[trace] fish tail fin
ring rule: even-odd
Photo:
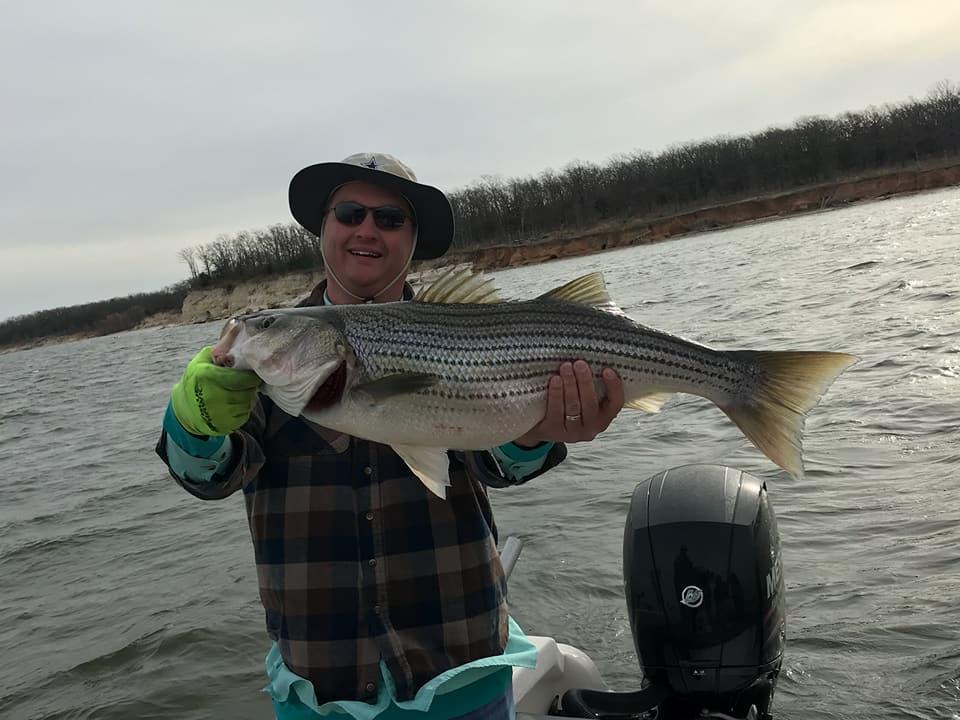
[[[838,375],[858,359],[850,354],[827,352],[790,352],[736,351],[735,355],[745,360],[757,370],[754,387],[745,397],[720,407],[754,445],[776,464],[795,477],[800,479],[803,474],[802,437],[806,413],[813,408]]]

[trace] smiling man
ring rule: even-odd
[[[437,258],[447,251],[442,241],[445,236],[453,237],[453,215],[443,194],[426,185],[417,193],[423,219],[418,218],[406,197],[401,192],[367,181],[371,178],[364,171],[377,173],[376,179],[395,177],[414,177],[413,172],[393,157],[370,154],[349,157],[341,164],[357,166],[359,171],[346,170],[345,177],[339,163],[323,163],[302,169],[290,183],[290,206],[297,221],[321,237],[324,266],[331,281],[326,287],[329,300],[334,303],[371,302],[390,302],[402,299],[408,269],[414,258]],[[315,193],[319,184],[321,194],[330,185],[344,179],[348,182],[333,187],[318,219]]]
[[[521,484],[559,464],[566,454],[564,443],[591,439],[608,426],[623,405],[623,386],[612,370],[605,370],[606,399],[599,403],[589,367],[584,362],[564,363],[549,383],[546,417],[521,439],[484,452],[450,453],[450,483],[445,501],[428,491],[390,447],[332,431],[286,414],[256,390],[261,381],[250,373],[218,365],[209,346],[190,362],[171,394],[157,450],[180,485],[202,499],[218,499],[243,490],[269,637],[273,642],[266,659],[267,685],[278,720],[298,719],[512,718],[512,666],[533,666],[536,652],[507,612],[506,587],[487,490]],[[388,154],[368,153],[303,168],[292,180],[288,197],[296,221],[319,236],[327,276],[301,305],[402,301],[414,295],[405,279],[412,260],[441,257],[453,242],[453,209],[441,190],[418,182],[411,169]]]

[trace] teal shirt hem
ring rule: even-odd
[[[263,690],[273,698],[277,720],[286,720],[307,717],[311,714],[331,720],[388,720],[405,716],[407,710],[427,714],[417,715],[425,720],[432,718],[438,720],[465,713],[488,702],[506,691],[514,667],[536,667],[536,648],[511,617],[507,646],[501,655],[482,658],[444,672],[427,682],[411,701],[397,701],[394,683],[385,665],[381,663],[382,682],[379,688],[376,702],[334,701],[318,705],[313,688],[309,681],[290,671],[282,661],[278,647],[275,642],[266,656],[265,664],[269,683]]]

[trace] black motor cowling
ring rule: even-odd
[[[778,531],[763,481],[729,466],[691,465],[663,471],[635,487],[625,528],[623,557],[626,598],[636,650],[644,674],[652,684],[666,690],[672,703],[743,716],[752,704],[766,715],[782,660],[785,640],[785,598]]]
[[[633,493],[625,529],[623,553],[625,592],[635,646],[644,677],[644,687],[632,693],[569,689],[560,700],[559,714],[573,717],[686,719],[710,717],[769,718],[773,692],[782,661],[785,639],[785,594],[776,521],[763,482],[739,469],[714,465],[689,465],[661,472],[638,485]]]

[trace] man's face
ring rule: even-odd
[[[409,218],[412,214],[408,205],[400,195],[375,185],[363,182],[352,182],[341,187],[330,197],[324,229],[324,250],[327,262],[337,279],[351,292],[361,297],[371,296],[384,290],[385,284],[393,281],[405,266],[413,248],[414,222]],[[342,202],[355,202],[368,208],[389,207],[402,209],[409,217],[400,228],[392,229],[378,228],[372,211],[368,210],[360,225],[350,225],[338,220],[333,207]],[[328,283],[328,291],[334,301],[340,301],[335,296],[335,290]],[[405,278],[401,277],[395,282],[401,290]],[[399,299],[399,297],[378,297],[378,300]],[[383,295],[398,294],[391,292]]]

